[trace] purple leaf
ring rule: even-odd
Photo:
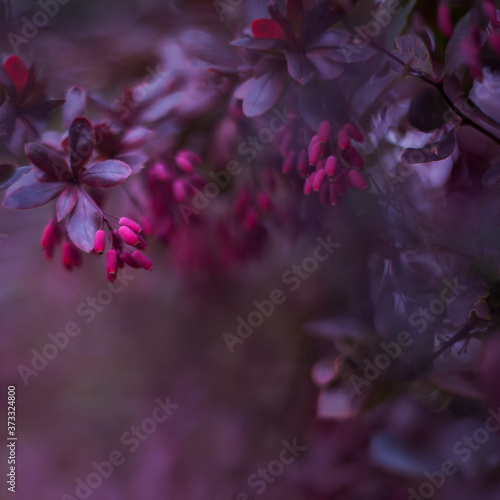
[[[431,58],[427,48],[423,40],[415,35],[405,35],[397,38],[395,42],[396,44],[396,48],[394,52],[397,57],[414,68],[428,74],[432,74],[433,68]]]
[[[7,180],[7,181],[2,184],[0,184],[0,191],[2,191],[8,188],[20,180],[24,175],[32,170],[32,166],[26,166],[24,167],[20,167],[15,171],[14,175]],[[4,167],[4,165],[3,164],[0,168]]]
[[[438,142],[433,142],[428,144],[422,149],[406,149],[401,158],[406,162],[410,164],[419,164],[433,162],[442,160],[448,157],[453,153],[456,143],[454,133],[452,132]]]
[[[288,71],[291,77],[303,85],[307,84],[314,76],[314,66],[303,54],[295,52],[286,52],[286,58],[288,66]]]
[[[75,206],[77,202],[79,192],[77,187],[74,185],[67,188],[59,197],[56,204],[56,211],[58,223],[59,222],[64,219],[71,211]]]
[[[93,127],[91,123],[86,119],[81,117],[75,119],[70,126],[68,140],[69,142],[71,167],[75,175],[78,175],[93,153],[95,145],[95,137]]]
[[[121,161],[117,160],[108,160],[94,164],[84,170],[81,176],[81,182],[89,186],[101,188],[109,188],[117,186],[126,180],[131,175],[132,171],[128,165]]]
[[[283,71],[275,71],[263,75],[257,79],[243,100],[243,112],[248,117],[253,117],[261,115],[270,109],[277,101],[281,94],[284,84]]]
[[[330,59],[331,58],[326,57],[319,51],[317,52],[309,52],[306,57],[312,62],[320,79],[325,80],[331,80],[336,78],[343,74],[344,70],[341,64]]]
[[[288,43],[280,39],[270,38],[271,39],[261,38],[244,38],[232,42],[231,45],[244,48],[251,50],[265,51],[274,50],[287,50],[289,47]]]
[[[86,193],[80,190],[76,204],[69,216],[66,225],[66,229],[69,237],[75,246],[86,252],[91,252],[94,247],[94,243],[95,233],[102,227],[103,216],[101,211],[89,197]]]
[[[63,111],[64,123],[66,127],[69,127],[73,120],[78,117],[82,117],[85,115],[86,97],[86,92],[82,87],[74,86],[67,90],[66,97],[66,101],[64,105]]]
[[[20,178],[20,180],[10,187],[7,192],[3,204],[5,208],[13,209],[17,210],[34,208],[42,206],[48,203],[59,195],[68,185],[64,183],[53,183],[49,182],[45,183],[41,183],[36,180],[33,170]]]
[[[347,43],[350,38],[350,34],[346,31],[338,30],[333,30],[324,32],[307,45],[307,50],[338,47],[343,45]]]
[[[132,174],[136,174],[143,169],[145,165],[148,160],[148,155],[138,152],[130,153],[123,154],[119,156],[120,160],[130,167]]]
[[[41,171],[47,174],[48,180],[67,180],[73,175],[64,157],[59,153],[41,144],[35,143],[30,143],[25,145],[25,151],[26,155],[32,164]]]

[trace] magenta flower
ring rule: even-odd
[[[76,118],[71,124],[68,138],[69,164],[63,154],[42,144],[34,143],[27,144],[25,148],[26,154],[34,168],[8,189],[3,205],[4,207],[17,210],[34,208],[42,206],[57,198],[56,210],[57,220],[61,221],[67,217],[66,228],[69,238],[77,248],[89,253],[94,247],[95,232],[102,228],[103,213],[84,188],[86,186],[93,188],[110,188],[118,186],[130,176],[131,170],[127,164],[117,160],[108,160],[96,163],[90,161],[95,147],[94,130],[91,123],[84,118]]]

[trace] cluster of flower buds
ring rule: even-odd
[[[61,243],[62,237],[62,232],[55,217],[48,222],[48,223],[44,229],[41,241],[41,246],[44,251],[45,255],[48,259],[52,259],[54,255],[57,246]],[[64,241],[62,245],[62,261],[65,268],[70,270],[81,265],[82,261],[81,251],[68,241]]]
[[[145,249],[146,243],[142,235],[143,229],[141,225],[135,221],[125,217],[118,219],[118,228],[111,229],[110,221],[106,220],[110,228],[109,237],[110,235],[111,248],[106,251],[106,267],[107,279],[112,282],[116,280],[118,269],[122,268],[126,265],[136,269],[141,268],[148,270],[152,269],[152,261],[139,250]],[[102,255],[106,250],[106,234],[103,228],[96,232],[94,246],[95,252]],[[125,244],[135,248],[131,251],[125,248]]]
[[[500,21],[497,9],[493,0],[484,0],[482,4],[483,9],[490,22],[490,28],[488,32],[488,41],[492,49],[500,56]]]
[[[363,135],[356,126],[350,123],[346,124],[338,133],[336,139],[332,133],[332,125],[327,121],[323,121],[320,125],[317,134],[313,136],[307,149],[298,151],[291,149],[291,142],[290,135],[285,136],[282,142],[281,153],[285,156],[282,167],[283,173],[287,174],[296,168],[300,177],[305,179],[304,194],[310,194],[314,192],[319,192],[321,201],[325,205],[329,203],[333,205],[337,204],[341,196],[345,193],[347,188],[362,190],[367,188],[366,181],[360,172],[364,165],[363,158],[352,142],[362,143],[364,139]]]

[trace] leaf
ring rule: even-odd
[[[21,167],[17,168],[17,169],[12,177],[2,184],[0,184],[0,191],[2,191],[8,188],[18,181],[27,173],[33,170],[31,166],[24,166],[26,167]],[[0,168],[2,167],[1,165]]]
[[[470,36],[470,29],[472,21],[471,12],[469,12],[464,16],[462,17],[455,27],[452,36],[446,46],[444,62],[444,74],[450,75],[455,73],[466,65],[461,46],[462,45],[462,41]]]
[[[72,176],[72,172],[65,159],[61,154],[41,144],[35,143],[30,143],[25,145],[25,154],[33,165],[41,171],[48,174],[48,180],[67,180]]]
[[[396,43],[396,47],[393,52],[400,59],[404,62],[410,65],[415,69],[427,74],[433,74],[433,68],[431,58],[426,45],[422,39],[414,35],[405,35],[397,38],[395,42]]]
[[[274,71],[263,75],[256,80],[248,92],[243,101],[243,111],[246,117],[253,117],[261,115],[273,107],[279,98],[283,89],[284,84],[283,71]]]
[[[45,119],[54,111],[58,109],[65,104],[65,100],[52,99],[37,104],[28,108],[24,113],[30,116],[39,117]]]
[[[91,252],[94,247],[94,243],[95,233],[102,227],[103,217],[101,210],[95,204],[84,191],[80,191],[77,202],[73,210],[69,216],[66,225],[66,229],[69,237],[75,246],[86,252]]]
[[[335,420],[346,420],[354,417],[360,413],[364,399],[356,394],[352,385],[343,385],[334,389],[322,390],[318,396],[317,407],[317,416],[320,419]]]
[[[118,160],[107,160],[92,165],[85,169],[81,175],[81,182],[91,187],[104,188],[109,188],[117,186],[124,182],[132,173],[130,167],[123,162]]]
[[[223,68],[229,72],[236,72],[238,67],[241,63],[239,58],[226,44],[207,32],[196,30],[191,30],[185,32],[182,36],[182,43],[185,49],[194,57],[217,68]]]
[[[78,197],[78,188],[74,185],[67,188],[60,196],[57,201],[56,206],[57,221],[59,222],[65,218],[71,211],[75,207]]]
[[[284,40],[273,38],[244,38],[231,42],[231,45],[252,50],[264,51],[275,50],[285,50],[289,48],[289,45]]]
[[[284,40],[285,36],[283,31],[281,27],[275,20],[263,18],[254,20],[251,24],[251,30],[254,38],[265,39],[279,39]]]
[[[85,115],[86,99],[86,92],[82,87],[78,86],[73,86],[69,88],[66,94],[66,101],[64,105],[63,112],[63,117],[65,126],[69,127],[74,119]]]
[[[438,142],[433,142],[428,144],[422,149],[406,149],[403,153],[401,159],[410,164],[419,164],[440,161],[450,156],[454,151],[456,142],[454,133],[451,132]]]
[[[148,155],[137,152],[129,153],[123,154],[119,156],[120,160],[130,167],[132,174],[136,174],[141,171],[144,167],[149,158]]]
[[[485,299],[490,293],[487,285],[483,278],[475,277],[467,280],[457,280],[457,284],[451,292],[448,299],[447,308],[448,317],[454,326],[460,326],[464,325],[474,313],[480,318],[490,320],[491,318],[489,307]]]
[[[377,99],[395,83],[399,77],[399,73],[393,71],[393,72],[383,77],[376,78],[368,82],[357,90],[352,100],[353,104],[353,111],[356,117],[362,117],[373,105],[377,104]]]
[[[35,208],[45,205],[58,196],[67,186],[67,184],[58,182],[51,182],[41,183],[35,178],[33,170],[24,175],[14,184],[8,189],[2,206],[6,208],[18,210]]]
[[[16,55],[12,55],[7,59],[3,65],[5,70],[11,79],[15,86],[18,92],[23,88],[27,81],[28,77],[28,69],[23,61]]]
[[[341,30],[332,30],[324,32],[307,44],[307,49],[308,51],[316,49],[329,48],[337,48],[342,46],[350,40],[351,36],[349,32]]]
[[[314,76],[314,67],[312,63],[302,54],[297,52],[291,52],[289,51],[285,53],[286,58],[288,67],[288,71],[291,77],[295,80],[303,85],[307,84]]]
[[[320,79],[325,80],[330,80],[334,79],[338,77],[344,73],[344,69],[341,64],[338,63],[323,55],[320,51],[315,52],[309,52],[306,57],[312,62]]]
[[[375,50],[370,47],[359,47],[349,44],[345,44],[338,48],[329,48],[323,49],[323,54],[333,60],[344,63],[350,63],[363,62],[368,60],[376,54]]]
[[[81,117],[74,119],[70,127],[68,138],[70,153],[70,162],[73,173],[77,176],[92,155],[95,145],[95,137],[93,127],[91,123],[86,119]]]

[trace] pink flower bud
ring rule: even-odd
[[[141,227],[142,225],[145,234],[151,234],[153,231],[153,227],[151,222],[150,219],[144,216],[142,216],[140,217],[141,223]]]
[[[271,209],[271,202],[269,196],[265,193],[260,191],[257,195],[257,204],[259,208],[260,211],[266,213]]]
[[[139,242],[136,246],[136,248],[141,249],[141,250],[146,248],[146,242],[144,238],[140,235],[138,235]]]
[[[305,151],[304,149],[299,152],[297,160],[297,169],[300,176],[304,178],[306,174],[308,165],[308,156],[306,150]]]
[[[303,191],[305,195],[310,195],[313,191],[313,184],[316,173],[317,172],[313,172],[306,180],[306,181],[304,185]]]
[[[95,251],[99,254],[103,254],[105,250],[106,244],[106,236],[105,231],[101,229],[97,231],[95,235],[94,246]]]
[[[339,196],[343,196],[344,195],[346,191],[345,178],[343,174],[339,174],[336,179],[334,183],[336,190],[336,191]]]
[[[286,175],[290,173],[293,169],[293,168],[297,153],[293,150],[290,150],[286,156],[283,162],[282,167],[282,172]]]
[[[318,138],[319,142],[323,143],[327,143],[330,137],[331,133],[331,126],[329,122],[327,121],[323,121],[320,125],[318,131]]]
[[[258,215],[256,210],[252,208],[247,211],[247,212],[244,219],[243,224],[245,230],[247,231],[251,231],[255,229],[257,227],[258,223]]]
[[[322,146],[318,141],[317,143],[315,143],[311,149],[311,152],[309,156],[309,164],[315,167],[320,157]]]
[[[186,150],[182,150],[177,153],[177,155],[175,159],[176,163],[179,168],[187,173],[192,173],[195,166],[198,166],[202,164],[202,161],[200,157],[191,151]]]
[[[325,166],[325,170],[326,174],[330,177],[332,177],[336,175],[338,169],[338,165],[337,158],[333,156],[329,156],[326,161]]]
[[[347,151],[348,156],[351,163],[355,168],[359,170],[363,168],[364,164],[364,161],[357,149],[351,146]]]
[[[284,137],[281,144],[280,148],[280,152],[283,157],[287,156],[287,155],[290,151],[290,147],[293,137],[292,133],[287,133]]]
[[[454,30],[452,20],[450,7],[446,4],[440,4],[438,7],[437,16],[438,26],[443,35],[449,39],[452,35]]]
[[[315,144],[319,142],[319,139],[317,135],[314,135],[311,140],[308,147],[308,155],[310,155],[313,147]]]
[[[344,131],[348,134],[350,138],[359,143],[365,142],[364,141],[364,137],[357,127],[350,123],[347,123],[344,127]]]
[[[312,187],[314,191],[318,191],[320,190],[324,180],[326,179],[326,173],[324,169],[316,172],[313,180]]]
[[[122,259],[120,260],[129,266],[136,269],[141,267],[133,258],[131,253],[127,251],[124,251],[119,254],[119,258]]]
[[[46,257],[50,259],[53,257],[54,251],[56,246],[60,240],[60,231],[56,219],[51,219],[48,223],[44,229],[41,240],[41,245],[42,249],[44,249]]]
[[[129,227],[125,226],[120,226],[118,230],[120,236],[123,240],[123,241],[129,245],[133,246],[137,246],[140,242],[138,235],[131,229]]]
[[[346,150],[350,145],[350,141],[349,136],[345,130],[341,130],[338,135],[338,147],[342,150]]]
[[[107,279],[112,282],[116,281],[116,277],[118,266],[118,262],[117,253],[114,249],[109,249],[106,255],[106,265]]]
[[[172,178],[172,174],[167,170],[166,166],[162,163],[157,162],[152,168],[149,172],[150,176],[151,176],[153,181],[156,181],[165,182],[171,179]]]
[[[187,196],[187,191],[185,182],[181,179],[176,179],[178,180],[174,181],[172,189],[174,198],[177,202],[182,202],[186,200]]]
[[[71,270],[73,269],[73,262],[71,244],[67,242],[64,242],[62,249],[62,256],[63,264],[66,269]]]
[[[139,234],[143,231],[141,225],[134,221],[126,217],[123,217],[119,219],[119,223],[121,226],[125,226],[131,229],[135,232]]]
[[[365,190],[367,187],[367,183],[364,177],[356,170],[350,170],[348,174],[348,179],[353,188],[360,190]]]
[[[146,256],[141,252],[137,250],[136,250],[132,252],[132,257],[137,264],[142,268],[146,269],[147,270],[151,270],[152,268],[152,261]]]

